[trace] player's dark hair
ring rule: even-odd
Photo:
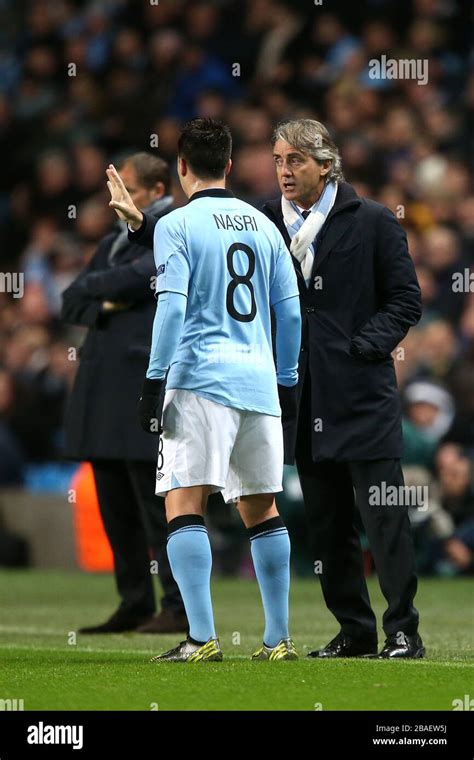
[[[165,194],[169,194],[171,187],[171,176],[168,163],[163,159],[157,156],[147,152],[140,152],[124,157],[120,165],[131,164],[135,169],[138,181],[143,188],[152,189],[159,182],[163,183]]]
[[[178,145],[178,156],[186,160],[195,175],[202,179],[221,179],[224,175],[226,166],[230,158],[232,150],[232,137],[229,127],[219,121],[209,118],[197,118],[185,124],[179,138]]]

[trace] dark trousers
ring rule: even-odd
[[[97,460],[92,462],[102,520],[113,552],[115,578],[118,592],[121,599],[120,612],[136,617],[152,615],[156,609],[150,560],[157,559],[159,577],[164,593],[161,603],[162,607],[178,612],[184,612],[184,607],[178,587],[172,575],[166,551],[167,527],[164,499],[154,494],[156,467],[155,463],[112,460]]]
[[[404,482],[399,460],[393,459],[342,463],[333,461],[314,463],[311,458],[310,429],[299,432],[296,461],[305,504],[310,544],[313,560],[322,564],[316,566],[326,604],[338,621],[343,632],[354,637],[376,637],[376,619],[371,607],[364,573],[363,558],[356,522],[359,515],[368,539],[378,576],[380,586],[388,605],[383,617],[383,627],[386,635],[402,632],[408,635],[416,633],[418,625],[418,613],[413,604],[417,587],[414,548],[406,506],[374,505],[370,503],[372,485],[403,486]]]

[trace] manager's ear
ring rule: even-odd
[[[332,164],[332,160],[328,159],[326,159],[320,164],[321,168],[321,175],[322,177],[326,176],[329,172],[331,168]]]
[[[229,159],[225,168],[225,177],[226,177],[230,174],[232,167],[232,159]]]

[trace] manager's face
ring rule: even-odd
[[[321,165],[311,156],[294,147],[285,141],[280,139],[274,145],[273,152],[280,189],[285,199],[292,201],[305,208],[310,208],[315,202],[321,193],[324,186],[324,178],[330,169],[329,161]]]

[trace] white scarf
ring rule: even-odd
[[[286,227],[291,238],[290,250],[293,256],[300,262],[302,271],[307,286],[311,276],[314,259],[313,243],[334,204],[339,183],[331,181],[326,184],[320,197],[310,210],[309,214],[305,220],[295,204],[285,199],[282,194],[281,203],[283,216]]]

